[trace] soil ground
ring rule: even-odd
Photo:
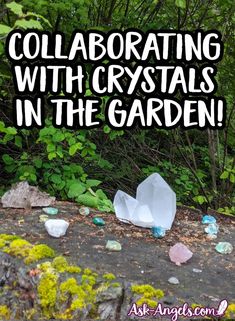
[[[230,303],[235,301],[235,258],[234,253],[225,255],[220,254],[215,251],[215,245],[220,241],[229,241],[235,248],[235,222],[233,218],[213,213],[219,225],[219,232],[216,240],[208,240],[204,231],[205,226],[201,224],[202,213],[186,208],[178,209],[173,226],[163,239],[157,239],[152,236],[150,230],[119,222],[113,214],[105,214],[92,210],[88,217],[81,216],[77,204],[65,202],[57,202],[53,205],[59,209],[59,214],[55,217],[65,219],[71,223],[65,237],[58,239],[53,238],[48,235],[43,224],[39,222],[39,215],[44,214],[41,208],[29,209],[4,209],[0,207],[0,233],[17,234],[34,243],[45,243],[52,247],[60,254],[66,255],[70,261],[82,267],[88,267],[95,270],[99,273],[110,272],[114,273],[120,281],[152,284],[155,288],[161,288],[166,294],[166,300],[172,301],[171,304],[183,302],[196,303],[204,305],[217,306],[220,300],[226,298]],[[168,255],[169,248],[177,242],[182,242],[194,253],[192,258],[185,264],[178,266],[171,262]],[[118,252],[110,252],[105,249],[107,240],[118,240],[122,245],[122,250]],[[93,224],[91,219],[96,216],[102,217],[107,224],[103,227],[98,227]],[[181,282],[177,285],[168,284],[168,279],[173,276]],[[202,273],[195,273],[192,269],[201,269]]]

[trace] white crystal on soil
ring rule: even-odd
[[[67,221],[60,219],[50,219],[45,222],[45,227],[49,235],[50,235],[53,237],[59,238],[60,237],[65,235],[69,224]]]
[[[114,206],[116,215],[119,220],[139,226],[144,227],[160,226],[166,229],[170,229],[174,219],[176,211],[176,194],[158,173],[154,173],[142,182],[137,188],[137,192],[136,199],[121,191],[117,192],[114,199]]]

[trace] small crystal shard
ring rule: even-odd
[[[114,205],[116,216],[121,221],[143,227],[149,227],[160,226],[165,229],[170,229],[174,219],[176,211],[176,196],[170,187],[160,175],[155,172],[142,182],[137,188],[137,192],[136,199],[121,191],[118,191],[115,196],[113,205]]]
[[[169,253],[170,260],[176,264],[177,265],[181,265],[181,263],[185,263],[186,262],[191,258],[193,254],[184,244],[180,243],[176,243],[175,245],[170,248]]]
[[[27,181],[23,181],[23,182],[18,183],[15,185],[8,191],[2,196],[1,201],[4,208],[22,208],[41,207],[48,206],[53,202],[55,201],[55,197],[52,197],[48,194],[39,190],[38,187],[32,186],[29,185]]]
[[[216,223],[211,223],[213,224],[210,224],[204,229],[207,234],[212,235],[216,235],[218,233],[219,227]]]
[[[110,240],[108,240],[106,244],[106,249],[110,251],[121,251],[122,247],[120,243],[116,241]]]
[[[210,215],[204,215],[202,219],[202,224],[211,224],[216,223],[216,221],[215,217],[214,217]]]
[[[233,250],[233,247],[231,243],[227,242],[219,242],[216,246],[215,248],[217,252],[221,253],[222,254],[231,254]]]
[[[43,208],[43,212],[44,212],[49,215],[54,215],[58,214],[58,209],[53,207],[45,207],[47,208]]]
[[[105,224],[105,222],[102,218],[98,217],[94,217],[93,219],[93,223],[98,226],[104,226]]]
[[[69,224],[67,221],[60,219],[50,219],[45,222],[45,227],[49,235],[53,236],[54,237],[58,238],[65,235]]]
[[[157,238],[163,238],[165,235],[165,229],[159,226],[157,227],[152,227],[152,235]]]
[[[178,279],[175,277],[170,277],[168,280],[169,283],[175,285],[179,284],[180,283]]]
[[[88,216],[90,213],[90,209],[87,207],[82,206],[82,207],[79,208],[79,211],[80,215],[84,216]]]

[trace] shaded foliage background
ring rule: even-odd
[[[112,206],[106,195],[112,198],[116,190],[120,188],[129,193],[134,194],[137,183],[153,172],[159,172],[176,191],[179,203],[200,207],[204,210],[209,207],[230,214],[235,214],[235,101],[234,97],[235,89],[234,65],[235,59],[234,37],[235,23],[235,8],[233,0],[114,0],[72,0],[68,1],[56,0],[39,0],[35,2],[28,0],[14,1],[0,1],[0,155],[0,185],[2,192],[13,182],[27,179],[31,184],[36,184],[60,198],[73,200],[108,211],[112,210]],[[4,43],[8,32],[14,28],[35,28],[53,31],[63,31],[68,40],[73,29],[96,29],[106,31],[115,28],[123,28],[135,27],[146,31],[150,29],[166,29],[193,30],[201,28],[205,30],[216,29],[220,31],[225,45],[224,56],[218,67],[217,79],[218,85],[217,94],[225,97],[227,101],[227,116],[226,125],[223,130],[183,130],[179,128],[169,131],[156,129],[144,130],[137,128],[130,131],[112,131],[107,125],[100,129],[72,131],[64,129],[59,130],[52,127],[50,116],[46,122],[46,127],[41,130],[17,130],[12,127],[12,110],[11,103],[14,93],[10,67],[4,53]],[[87,86],[87,95],[91,94]],[[108,97],[103,97],[104,103]]]

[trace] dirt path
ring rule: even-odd
[[[121,280],[125,280],[129,282],[147,283],[163,290],[166,294],[166,300],[171,304],[186,302],[217,306],[218,302],[225,298],[230,302],[235,302],[235,258],[234,253],[227,255],[221,255],[215,251],[215,244],[220,241],[229,241],[235,248],[235,220],[228,217],[218,216],[218,223],[220,228],[217,239],[212,241],[207,240],[201,220],[202,214],[186,209],[178,210],[172,230],[161,240],[152,237],[150,230],[139,228],[119,222],[113,214],[101,214],[92,210],[90,216],[84,217],[78,214],[78,208],[75,204],[64,202],[58,202],[54,205],[60,210],[57,217],[68,220],[70,224],[67,235],[60,239],[51,238],[45,230],[43,223],[39,223],[39,215],[43,214],[41,209],[24,210],[6,209],[0,208],[0,233],[15,233],[34,243],[45,243],[54,248],[59,254],[63,254],[69,257],[71,261],[82,267],[89,267],[100,273],[112,272]],[[169,260],[168,252],[170,247],[179,241],[187,245],[194,254],[192,258],[188,263],[178,267]],[[106,240],[118,240],[122,245],[122,252],[108,252],[105,248]],[[92,222],[92,218],[97,215],[105,219],[106,223],[105,227],[97,227]],[[177,277],[180,282],[177,286],[169,284],[168,279],[172,276]],[[201,273],[192,272],[194,268],[201,269]]]

